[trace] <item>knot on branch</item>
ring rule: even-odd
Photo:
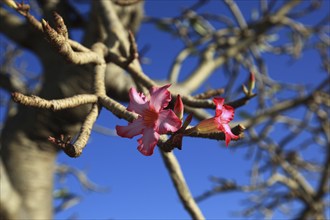
[[[76,148],[76,147],[72,142],[72,138],[73,137],[69,136],[67,138],[62,134],[59,139],[55,138],[50,136],[48,139],[51,143],[55,144],[63,150],[68,156],[73,157],[77,157],[81,155],[82,151]]]

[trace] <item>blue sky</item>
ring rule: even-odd
[[[115,136],[107,136],[94,132],[81,157],[74,159],[67,157],[64,153],[59,154],[58,163],[66,164],[86,171],[91,180],[101,186],[110,189],[105,193],[95,193],[83,191],[75,179],[70,177],[65,183],[57,184],[56,187],[66,187],[81,196],[83,200],[77,205],[56,215],[55,219],[65,219],[73,215],[80,219],[190,219],[188,215],[181,204],[157,149],[152,157],[145,157],[136,150],[138,138],[126,139]],[[241,149],[225,148],[223,142],[193,138],[185,138],[182,151],[175,150],[175,154],[180,162],[188,184],[194,197],[213,187],[213,183],[208,180],[210,176],[223,177],[234,180],[241,184],[249,184],[249,175],[248,171],[252,163],[244,158],[247,149]],[[173,58],[183,47],[181,41],[166,33],[158,31],[152,24],[143,24],[138,35],[138,43],[139,49],[148,44],[152,47],[145,56],[152,60],[150,64],[143,66],[145,73],[153,78],[162,79],[166,77]],[[325,78],[325,74],[321,71],[319,56],[314,52],[307,51],[300,60],[292,62],[292,58],[284,56],[265,55],[270,76],[274,79],[292,83],[313,85]],[[200,203],[200,207],[207,219],[234,219],[232,212],[243,210],[242,200],[246,195],[238,193],[228,193],[215,196]],[[183,1],[165,0],[150,0],[145,3],[146,15],[158,17],[168,17],[179,14],[180,10],[194,2],[187,0]],[[103,110],[96,124],[112,129],[117,125],[127,125],[125,121],[112,116],[110,112]],[[228,78],[223,74],[223,70],[219,70],[201,87],[204,89],[210,86],[220,88],[227,84]],[[220,14],[231,15],[222,2],[213,1],[207,6],[202,8],[201,11]],[[250,18],[252,9],[258,6],[257,1],[242,1],[237,1],[244,15]],[[309,16],[305,22],[313,23],[325,14],[329,5],[329,1],[325,1],[321,14]],[[196,60],[192,59],[183,66],[183,78],[195,64]],[[253,101],[236,112],[245,111],[252,113],[256,110]],[[28,61],[28,66],[37,72],[41,71],[40,67],[32,66],[37,61],[25,57]],[[247,79],[248,73],[244,69],[240,73],[241,82]],[[275,130],[276,135],[283,135],[283,130]],[[275,213],[275,217],[283,217],[279,214]]]

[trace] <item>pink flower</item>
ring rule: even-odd
[[[233,119],[234,115],[234,108],[228,105],[224,105],[224,99],[222,98],[214,98],[213,100],[216,105],[216,108],[215,117],[210,118],[202,121],[196,126],[196,129],[201,133],[210,133],[217,132],[219,131],[224,132],[226,145],[227,147],[232,138],[233,139],[238,139],[239,137],[233,134],[228,123]]]
[[[172,110],[163,110],[169,103],[171,99],[171,95],[167,88],[170,87],[170,84],[159,88],[155,87],[151,88],[150,93],[150,100],[143,94],[137,92],[135,88],[131,88],[129,92],[130,100],[129,106],[127,108],[128,111],[134,112],[139,115],[137,119],[130,123],[126,126],[116,126],[116,130],[118,135],[122,137],[131,138],[142,133],[142,137],[137,140],[139,144],[138,149],[140,152],[146,156],[152,155],[155,147],[159,138],[160,134],[165,134],[169,132],[174,132],[178,130],[181,126],[182,122],[175,114]]]

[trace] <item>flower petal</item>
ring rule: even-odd
[[[159,114],[156,126],[156,130],[157,130],[159,134],[165,134],[170,131],[173,132],[174,132],[181,128],[182,122],[175,114],[172,110],[161,110]]]
[[[140,116],[139,118],[135,120],[131,123],[130,123],[126,126],[118,126],[117,124],[116,128],[117,134],[122,137],[132,138],[133,137],[137,135],[142,133],[144,128],[143,120]]]
[[[215,115],[216,117],[220,117],[221,121],[220,119],[219,123],[228,123],[233,119],[234,115],[234,108],[228,105],[224,105],[224,99],[222,98],[216,97],[218,98],[214,98],[213,100],[216,105],[216,110]]]
[[[128,107],[127,108],[128,111],[135,112],[138,114],[142,115],[143,111],[149,108],[147,99],[146,98],[144,94],[142,93],[136,92],[138,91],[134,88],[131,88],[129,91],[130,102]]]
[[[162,109],[166,107],[171,100],[171,93],[166,89],[172,85],[170,84],[168,84],[164,86],[159,88],[157,87],[152,87],[150,91],[150,107],[153,107],[156,111],[160,111]]]
[[[139,145],[137,149],[138,149],[143,155],[148,156],[152,155],[155,147],[159,138],[159,134],[152,129],[154,128],[147,128],[143,130],[143,136],[139,139],[138,140]]]
[[[222,130],[225,134],[225,138],[226,146],[228,146],[231,140],[232,139],[236,139],[240,138],[238,136],[233,134],[231,130],[229,125],[228,124],[223,124],[222,127],[221,131]]]
[[[227,124],[232,120],[233,120],[234,116],[234,110],[235,112],[234,108],[228,105],[224,105],[222,111],[222,113],[220,117],[221,117],[221,122]]]
[[[213,101],[216,105],[216,110],[215,114],[216,116],[220,116],[222,114],[222,110],[224,102],[224,98],[216,97],[217,98],[213,98]]]

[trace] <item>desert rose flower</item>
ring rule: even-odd
[[[232,138],[237,140],[238,136],[234,135],[231,130],[229,125],[227,124],[233,119],[234,115],[234,108],[228,105],[224,105],[224,99],[222,98],[214,98],[213,100],[216,105],[215,117],[210,118],[202,121],[195,127],[199,133],[210,133],[217,132],[219,131],[224,132],[226,145],[227,147]]]
[[[152,155],[155,147],[159,138],[160,134],[165,134],[169,132],[174,132],[178,130],[181,126],[182,122],[176,115],[173,111],[168,109],[166,110],[163,108],[167,107],[171,99],[171,93],[167,90],[170,84],[160,87],[155,87],[151,88],[150,93],[150,100],[143,94],[137,92],[135,88],[131,88],[129,92],[130,102],[127,110],[138,114],[138,118],[126,126],[116,126],[116,131],[119,136],[124,137],[131,138],[140,134],[142,134],[142,137],[138,139],[138,149],[143,155],[148,156]]]

